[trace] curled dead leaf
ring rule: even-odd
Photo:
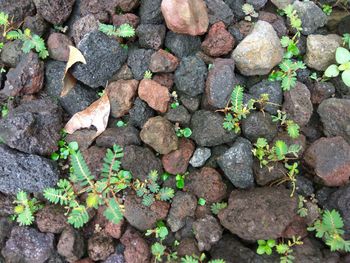
[[[95,135],[95,139],[98,136],[106,129],[110,112],[110,101],[106,92],[102,97],[93,103],[86,109],[73,115],[66,125],[64,129],[65,129],[67,133],[72,134],[77,130],[83,128],[88,128],[92,126],[96,127],[97,131]]]
[[[73,46],[69,46],[69,50],[70,50],[69,54],[69,58],[67,63],[66,65],[65,72],[62,82],[63,80],[63,86],[60,97],[61,96],[62,97],[66,96],[75,85],[76,84],[76,80],[74,78],[68,71],[75,63],[80,62],[86,65],[86,61],[83,55],[80,51],[80,50]]]

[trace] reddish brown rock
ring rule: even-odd
[[[134,28],[135,28],[139,25],[140,19],[139,17],[134,14],[130,13],[126,13],[128,14],[117,15],[119,14],[113,15],[112,19],[113,21],[113,25],[118,27],[119,26],[123,24],[129,24]]]
[[[200,252],[198,248],[198,245],[195,239],[193,238],[185,238],[181,240],[177,248],[177,253],[180,257],[188,255],[195,255],[199,256],[200,254]]]
[[[142,129],[140,133],[141,140],[145,143],[149,145],[160,154],[167,154],[174,150],[178,149],[178,139],[175,133],[174,126],[166,119],[160,116],[158,116],[149,119],[145,124]]]
[[[200,35],[204,34],[207,30],[209,24],[209,20],[206,5],[203,0],[163,0],[161,6],[162,13],[165,19],[167,27],[171,30],[176,33],[184,34],[188,34],[193,36]]]
[[[151,71],[155,73],[160,72],[174,72],[176,69],[179,63],[179,59],[170,53],[162,49],[159,49],[158,51],[152,54],[150,63],[149,68]]]
[[[307,226],[305,219],[300,217],[296,215],[291,223],[285,230],[282,235],[285,238],[293,238],[293,236],[297,236],[303,238],[307,236],[308,235]]]
[[[149,263],[151,258],[150,248],[149,248],[148,244],[142,237],[140,233],[133,229],[129,227],[124,234],[121,239],[121,243],[125,246],[124,254],[125,262],[130,263]]]
[[[167,87],[169,89],[173,86],[174,82],[174,74],[172,73],[156,73],[158,74],[154,75],[153,80],[160,84],[161,85]]]
[[[96,19],[103,23],[108,23],[109,21],[109,12],[108,8],[115,7],[117,6],[117,0],[102,1],[100,0],[82,0],[80,4],[80,11],[82,16],[88,15],[89,14],[94,15]]]
[[[191,192],[199,198],[204,198],[208,204],[221,201],[225,197],[226,193],[227,186],[222,180],[221,175],[214,169],[209,167],[205,167],[200,170],[190,173],[186,180],[185,184],[184,191]]]
[[[220,21],[211,26],[211,27],[204,41],[203,41],[201,46],[203,51],[208,55],[213,57],[217,57],[228,54],[233,48],[235,42],[233,36],[226,30],[225,25],[224,23]]]
[[[182,174],[186,172],[188,167],[189,161],[195,149],[195,147],[194,143],[190,140],[183,138],[179,140],[179,145],[178,149],[163,156],[162,161],[164,169],[169,173],[174,175],[178,174]]]
[[[60,33],[52,33],[49,37],[47,42],[48,50],[50,57],[55,60],[64,61],[68,61],[69,55],[69,46],[73,46],[73,43],[68,36],[65,35]]]
[[[106,234],[116,239],[119,239],[122,235],[123,230],[125,225],[125,220],[123,219],[117,224],[115,224],[109,221],[107,223],[105,227],[105,230]]]
[[[139,94],[140,99],[144,100],[150,107],[164,114],[167,110],[169,101],[170,101],[170,96],[167,88],[163,86],[156,82],[157,81],[147,79],[143,79],[140,83],[138,91],[138,96]]]
[[[119,80],[109,84],[106,90],[108,94],[111,105],[111,115],[116,118],[124,116],[131,108],[133,104],[133,100],[137,93],[138,83],[140,83],[136,80]]]
[[[314,142],[306,151],[304,155],[304,159],[307,166],[313,170],[318,180],[322,182],[324,185],[334,187],[344,185],[348,183],[350,175],[350,146],[342,137],[338,136],[331,138],[321,138]]]
[[[118,0],[118,4],[117,8],[118,7],[124,12],[129,12],[133,10],[134,9],[139,6],[140,2],[140,0]]]
[[[110,254],[111,255],[114,251],[114,242],[112,238],[106,235],[99,233],[97,233],[92,236],[88,241],[88,254],[91,259],[95,261],[106,260]]]
[[[39,14],[47,21],[54,25],[60,25],[64,23],[69,17],[73,9],[73,6],[75,2],[75,0],[58,0],[54,1],[40,0],[36,0],[32,1],[34,2],[38,15]]]
[[[82,233],[72,227],[67,227],[62,233],[59,239],[57,246],[57,250],[58,254],[62,256],[69,262],[75,262],[85,255],[86,246]]]
[[[40,232],[49,233],[59,234],[60,233],[68,226],[66,216],[64,215],[65,211],[62,207],[53,205],[50,205],[46,206],[37,212],[36,216],[36,220],[37,226],[40,231]]]
[[[30,94],[34,94],[41,90],[43,86],[44,78],[44,62],[40,60],[37,54],[31,51],[31,52],[23,56],[18,64],[15,68],[10,69],[6,76],[7,78],[4,89],[0,93],[9,96],[26,95]]]

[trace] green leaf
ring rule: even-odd
[[[219,214],[219,213],[221,210],[226,208],[227,207],[227,203],[223,202],[219,203],[213,203],[211,206],[211,212],[215,215]]]
[[[31,225],[34,221],[34,217],[32,213],[32,212],[29,207],[26,207],[23,212],[19,214],[17,218],[17,222],[18,222],[20,226],[27,226]]]
[[[266,139],[264,138],[258,138],[256,143],[255,144],[256,147],[259,148],[265,148],[268,144]]]
[[[75,228],[79,228],[83,226],[84,224],[88,222],[89,218],[89,216],[85,207],[81,205],[77,205],[79,206],[74,207],[70,213],[68,217],[68,223],[72,224]]]
[[[275,152],[278,159],[279,160],[283,160],[288,151],[288,147],[286,143],[285,142],[281,140],[277,140],[275,143]]]
[[[9,23],[8,20],[9,15],[3,12],[0,12],[0,25],[7,25]]]
[[[21,33],[22,34],[20,30],[16,31],[11,31],[6,34],[6,38],[9,40],[13,40],[22,38],[21,37]]]
[[[71,163],[73,170],[74,174],[76,177],[77,181],[79,181],[81,186],[85,186],[88,185],[93,186],[93,182],[91,181],[95,178],[91,175],[91,173],[80,151],[76,151],[78,152],[71,154]]]
[[[338,64],[343,64],[349,61],[350,61],[350,52],[346,49],[342,47],[338,47],[336,51],[336,60]]]
[[[110,221],[115,224],[117,224],[122,220],[123,216],[119,203],[113,198],[110,198],[108,201],[107,207],[104,212],[104,216]]]
[[[300,133],[299,131],[300,129],[299,125],[292,121],[288,121],[290,122],[287,122],[287,131],[289,136],[294,139],[298,138]]]
[[[276,247],[276,250],[278,254],[284,254],[289,250],[289,246],[287,244],[281,243],[282,244],[278,244]]]
[[[151,247],[151,250],[152,254],[158,258],[159,258],[164,255],[164,254],[166,247],[161,244],[158,242],[154,243]]]
[[[121,25],[120,25],[116,31],[117,36],[120,37],[124,38],[133,37],[135,34],[135,30],[131,25],[127,24],[123,24]]]
[[[350,70],[345,70],[342,74],[342,79],[344,83],[347,87],[350,87]]]
[[[192,130],[190,128],[186,128],[183,130],[183,134],[185,138],[189,138],[192,134]]]
[[[206,200],[203,198],[199,198],[198,200],[198,204],[202,206],[204,206],[206,204]]]
[[[324,73],[325,76],[330,78],[333,77],[337,77],[339,75],[339,71],[338,66],[333,64],[334,65],[330,65],[326,70]]]
[[[154,196],[152,195],[154,194],[145,194],[144,196],[143,194],[142,203],[143,205],[149,207],[147,206],[151,206],[155,200]]]
[[[231,100],[232,108],[235,113],[242,111],[243,103],[243,87],[239,85],[236,85],[231,95]]]
[[[161,188],[158,194],[159,195],[159,199],[163,201],[167,201],[171,200],[174,196],[174,189],[173,189],[169,187],[165,187]]]
[[[71,142],[68,144],[68,146],[71,150],[76,151],[79,149],[78,143],[75,141]]]

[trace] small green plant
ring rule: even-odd
[[[350,53],[347,49],[342,47],[338,47],[336,51],[336,55],[335,56],[337,64],[333,64],[328,67],[324,73],[324,77],[330,78],[337,77],[341,72],[341,76],[342,80],[347,87],[350,87]]]
[[[198,256],[196,255],[189,256],[191,255],[187,255],[181,258],[181,263],[202,263],[206,260],[206,256],[205,253],[203,253]],[[208,263],[224,263],[227,262],[222,259],[212,259],[214,260],[209,260]]]
[[[172,109],[176,109],[180,104],[178,100],[178,96],[176,91],[174,91],[171,93],[171,97],[173,101],[170,106]]]
[[[298,195],[298,208],[297,212],[300,217],[306,217],[308,215],[308,211],[306,207],[305,206],[306,201],[304,197],[302,195]]]
[[[125,127],[128,125],[122,120],[118,120],[115,125],[116,125],[116,127],[122,128],[120,127]]]
[[[296,35],[299,37],[302,30],[302,22],[300,18],[298,17],[297,12],[293,7],[292,5],[288,5],[288,6],[283,9],[283,10],[285,14],[288,18],[290,22],[291,27],[296,31]]]
[[[286,112],[279,110],[277,112],[277,116],[272,116],[272,121],[275,122],[280,122],[281,126],[285,127],[287,131],[289,136],[293,139],[295,139],[299,137],[300,133],[300,126],[292,120],[287,119],[287,115]]]
[[[145,72],[143,78],[146,79],[152,79],[153,75],[152,71],[148,70],[146,71]]]
[[[221,210],[226,208],[227,207],[227,203],[225,202],[219,202],[221,203],[217,202],[219,203],[213,203],[211,206],[211,212],[215,215],[219,214],[219,213]]]
[[[70,154],[72,154],[78,150],[78,143],[74,141],[69,143],[68,144],[65,140],[67,134],[65,131],[61,131],[61,138],[58,143],[59,150],[58,151],[51,154],[51,159],[55,161],[58,161],[59,159],[63,160],[67,160]]]
[[[203,198],[199,198],[198,201],[198,205],[203,206],[205,206],[206,202],[207,201]]]
[[[44,190],[44,197],[52,203],[61,205],[65,207],[68,218],[68,223],[72,224],[75,228],[79,228],[89,221],[89,216],[88,209],[96,209],[100,206],[106,205],[104,216],[113,223],[118,224],[123,217],[123,207],[119,202],[116,194],[130,186],[132,177],[130,171],[120,170],[120,160],[123,156],[122,148],[118,145],[114,145],[112,150],[108,148],[106,154],[101,172],[100,180],[96,180],[90,171],[80,151],[71,151],[70,155],[71,163],[71,173],[68,179],[60,179],[57,184],[57,188],[48,188]],[[85,202],[81,201],[81,196],[87,194]]]
[[[12,217],[12,219],[19,223],[20,226],[27,226],[31,225],[34,221],[34,216],[36,212],[42,208],[42,206],[38,201],[36,198],[29,199],[27,193],[23,191],[19,191],[16,196],[16,200],[14,202],[15,205],[14,210],[14,214]]]
[[[259,15],[254,9],[253,5],[249,4],[250,3],[246,3],[242,5],[242,10],[245,15],[245,18],[243,18],[247,21],[252,21],[252,18],[257,18]]]
[[[322,11],[328,16],[330,16],[333,10],[331,5],[325,4],[323,4],[322,7]]]
[[[186,173],[182,175],[181,174],[177,174],[175,178],[176,178],[176,187],[181,190],[182,189],[184,188],[185,184],[185,178],[187,175],[187,173]]]
[[[181,138],[182,137],[189,138],[192,134],[192,130],[190,128],[186,128],[182,129],[178,127],[175,128],[177,129],[175,129],[177,137]]]
[[[343,219],[342,218],[338,211],[334,210],[330,211],[326,209],[322,214],[322,218],[315,221],[314,225],[308,228],[308,231],[316,231],[316,237],[323,238],[326,244],[330,247],[331,251],[341,251],[350,252],[350,240],[345,240],[342,236],[344,233],[343,227],[344,227]]]
[[[265,254],[267,255],[271,255],[273,251],[272,249],[276,246],[276,241],[272,239],[268,239],[270,240],[258,240],[257,243],[258,243],[257,254],[261,255]]]
[[[124,38],[127,38],[135,36],[135,30],[131,25],[127,24],[123,24],[118,27],[111,25],[100,23],[99,26],[99,30],[105,34],[109,36]]]
[[[162,187],[162,189],[158,183],[159,176],[157,171],[154,170],[149,173],[148,178],[148,179],[143,182],[137,179],[134,183],[134,187],[136,191],[136,193],[138,197],[142,197],[142,204],[146,206],[151,206],[155,200],[168,201],[170,201],[174,196],[174,191],[172,188],[168,187]]]

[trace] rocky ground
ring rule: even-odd
[[[10,15],[14,22],[44,38],[50,57],[42,61],[34,51],[23,53],[21,40],[6,41],[1,53],[0,66],[5,69],[0,76],[1,109],[8,111],[0,119],[0,212],[0,262],[18,263],[71,262],[137,263],[155,262],[150,249],[156,239],[145,235],[146,230],[154,228],[161,219],[170,231],[164,243],[170,247],[176,238],[178,256],[207,254],[207,259],[222,259],[226,262],[280,262],[279,255],[258,255],[256,240],[282,240],[297,236],[302,237],[303,245],[294,247],[294,262],[350,262],[350,256],[344,252],[332,252],[314,233],[306,231],[319,215],[318,209],[337,209],[344,221],[345,238],[350,238],[350,90],[338,77],[325,82],[311,76],[315,71],[319,77],[334,60],[335,50],[342,45],[342,35],[350,32],[349,1],[322,0],[318,1],[270,0],[59,0],[0,0],[0,10]],[[90,214],[90,221],[83,228],[75,229],[67,223],[64,207],[50,204],[43,198],[42,191],[68,176],[67,161],[52,161],[49,155],[57,151],[62,129],[70,118],[96,101],[105,86],[111,106],[107,129],[95,139],[96,129],[81,129],[67,136],[67,142],[77,141],[92,173],[97,178],[107,149],[117,144],[124,148],[122,168],[131,172],[134,178],[144,181],[151,170],[171,174],[163,184],[177,190],[171,202],[157,201],[147,208],[131,190],[124,194],[124,219],[118,224],[111,223],[103,216],[104,206]],[[279,42],[282,36],[294,34],[289,21],[276,10],[292,4],[302,22],[303,29],[297,46],[307,67],[297,72],[297,85],[289,91],[282,91],[281,82],[268,80],[268,76],[281,61],[285,51]],[[257,139],[262,137],[270,143],[281,140],[301,146],[295,194],[291,197],[292,186],[288,181],[278,186],[271,184],[285,177],[287,169],[277,161],[272,170],[261,166],[252,152]],[[240,133],[223,129],[224,113],[216,110],[225,108],[235,85],[243,85],[245,101],[268,93],[270,103],[263,111],[255,110],[242,121]],[[39,199],[45,205],[35,214],[35,223],[27,228],[9,219],[13,212],[13,199],[20,189]],[[69,45],[77,47],[86,58],[87,64],[78,63],[70,70],[77,82],[67,96],[61,97],[62,82],[69,53]],[[99,22],[119,26],[127,22],[136,29],[136,36],[126,40],[110,37],[99,31]],[[296,139],[289,138],[284,129],[270,118],[283,109],[300,127],[301,135]],[[308,213],[307,217],[300,217],[298,196],[304,196]],[[217,216],[210,211],[211,204],[226,201],[227,205]],[[188,138],[176,136],[176,127],[190,128],[193,134]],[[256,14],[247,19],[241,7],[247,2],[253,6]],[[186,175],[183,190],[177,189],[175,175]],[[322,4],[334,5],[332,13],[327,16],[322,10]],[[143,79],[147,69],[154,73],[152,79]],[[118,128],[116,123],[121,120],[126,124]]]

